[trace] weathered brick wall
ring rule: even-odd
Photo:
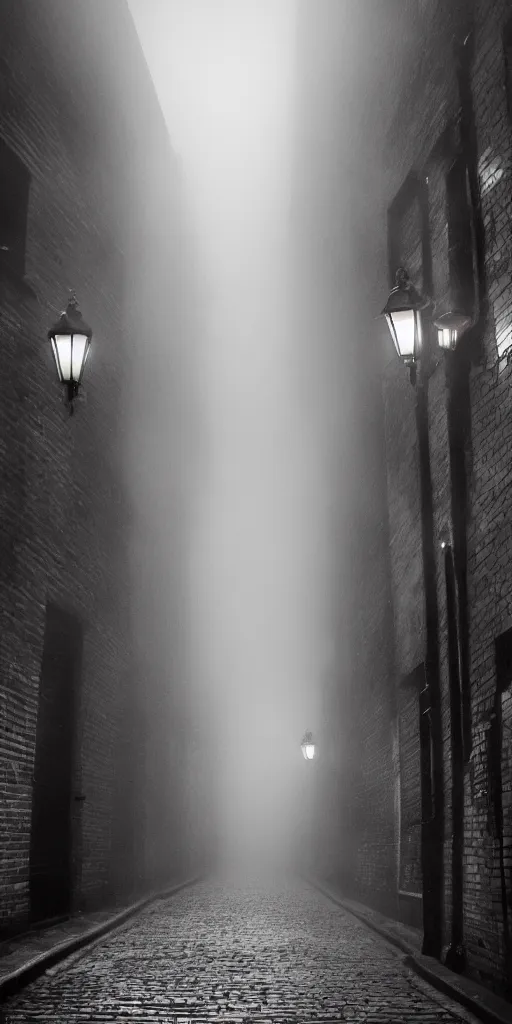
[[[102,0],[6,0],[0,10],[0,133],[31,174],[25,273],[34,294],[26,293],[20,282],[0,277],[0,332],[3,370],[0,381],[0,617],[1,621],[0,818],[0,912],[3,924],[20,922],[28,913],[28,864],[36,715],[46,599],[71,608],[86,626],[77,732],[80,754],[74,788],[87,797],[74,812],[82,849],[81,886],[77,898],[83,905],[106,898],[112,876],[112,831],[118,816],[115,777],[127,706],[126,687],[133,647],[150,647],[147,618],[139,625],[130,600],[133,512],[148,480],[126,475],[134,451],[130,433],[133,414],[126,397],[135,393],[142,359],[137,352],[156,290],[172,299],[166,274],[171,259],[164,231],[173,217],[164,210],[160,233],[154,232],[163,177],[172,182],[172,159],[163,123],[124,2],[111,0],[107,18]],[[95,333],[83,391],[74,418],[69,419],[44,337],[72,286]],[[150,722],[166,711],[152,697],[155,676],[162,675],[167,649],[154,660],[142,692]],[[153,341],[165,353],[171,312],[165,324],[152,324]],[[157,270],[150,285],[143,275],[144,260]],[[165,629],[162,611],[154,628]]]
[[[399,106],[389,145],[394,158],[385,165],[392,168],[392,174],[388,175],[388,204],[392,201],[411,169],[422,169],[455,110],[456,96],[447,19],[444,32],[438,32],[436,53],[429,52],[424,64],[432,62],[428,72],[428,85],[424,85],[427,74],[420,65],[418,80],[404,84],[404,92],[412,90],[415,97],[414,116],[406,116],[403,107]],[[442,361],[429,382],[429,436],[437,562],[441,684],[441,702],[444,754],[445,832],[445,941],[449,941],[451,844],[450,763],[450,733],[446,649],[446,615],[443,566],[439,543],[442,529],[450,522],[450,501],[444,368]],[[421,517],[419,473],[417,466],[417,428],[410,410],[416,396],[408,381],[409,372],[395,364],[391,379],[401,381],[401,390],[385,385],[388,450],[388,501],[392,536],[412,537],[417,559],[421,559]],[[395,628],[395,641],[398,651],[409,650],[409,660],[401,663],[401,672],[409,672],[422,660],[425,640],[423,623],[424,607],[422,567],[416,563],[416,572],[412,574],[398,544],[396,551],[391,548],[394,607],[414,607],[409,624],[402,615]],[[435,231],[441,219],[439,209],[444,209],[441,177],[433,166],[429,174],[429,216],[434,229],[431,234],[434,288],[436,283],[436,269],[444,254],[442,229]],[[420,240],[419,231],[403,247],[401,255],[413,278],[421,287],[421,270],[413,264]],[[397,478],[395,467],[397,461],[404,473]],[[434,14],[430,8],[424,12],[427,19]],[[400,151],[396,145],[398,135],[401,141]]]
[[[397,846],[397,881],[399,917],[407,923],[421,928],[422,920],[422,893],[423,889],[421,847],[422,796],[421,792],[419,719],[418,712],[418,691],[424,680],[424,664],[406,678],[398,688],[396,742],[396,811],[398,839]]]
[[[491,807],[487,738],[496,689],[494,640],[511,625],[512,595],[510,564],[510,367],[504,355],[510,346],[512,309],[510,221],[511,119],[507,108],[503,30],[511,11],[506,0],[408,2],[393,8],[393,39],[381,32],[381,50],[388,55],[388,67],[366,60],[371,32],[364,20],[364,5],[358,5],[357,18],[349,4],[323,5],[324,18],[311,23],[307,2],[299,8],[299,77],[301,84],[297,203],[301,228],[302,294],[309,295],[310,329],[324,304],[336,311],[340,348],[356,398],[348,407],[359,432],[368,420],[363,407],[376,399],[369,383],[354,372],[348,338],[358,339],[357,360],[364,362],[367,375],[386,363],[383,376],[390,559],[394,653],[379,663],[379,646],[386,602],[386,578],[360,557],[382,516],[380,492],[369,493],[357,471],[353,477],[354,529],[352,591],[357,609],[351,634],[355,651],[351,665],[354,689],[346,708],[355,734],[347,737],[346,771],[353,796],[345,808],[352,823],[352,875],[368,899],[391,874],[387,846],[393,831],[390,815],[395,727],[384,723],[395,702],[386,698],[387,679],[397,682],[424,661],[425,645],[420,484],[414,391],[407,371],[398,364],[386,327],[370,325],[367,306],[375,315],[389,290],[386,212],[412,170],[427,187],[433,299],[442,300],[447,289],[448,252],[446,164],[437,143],[461,108],[453,43],[475,29],[471,84],[482,213],[485,226],[485,271],[490,309],[483,340],[485,359],[472,365],[470,381],[471,435],[464,454],[469,492],[468,567],[472,723],[471,756],[465,772],[464,879],[464,937],[471,971],[497,984],[505,969],[498,841]],[[445,807],[444,938],[450,943],[452,788],[445,567],[439,539],[451,520],[452,485],[448,439],[449,393],[442,353],[427,385],[437,587]],[[425,286],[419,219],[411,216],[403,225],[400,254],[418,287]],[[345,50],[351,30],[358,38],[354,49],[362,66],[373,71],[358,83],[359,95],[373,101],[362,103],[356,129],[349,127],[354,111],[343,76],[352,74]],[[378,468],[378,416],[362,440],[361,432],[353,449],[351,473],[357,463],[356,451],[364,452],[369,475]],[[356,812],[373,791],[382,807],[372,851],[365,814]],[[368,83],[371,76],[382,84],[373,94]],[[337,180],[326,170],[335,165]]]
[[[512,211],[510,188],[510,169],[512,130],[506,104],[502,31],[511,9],[507,3],[477,4],[476,55],[473,76],[473,91],[478,140],[481,201],[486,233],[486,272],[490,310],[485,340],[485,366],[472,371],[473,479],[469,536],[469,580],[471,611],[471,669],[474,743],[473,753],[474,779],[466,794],[466,857],[468,873],[466,914],[468,941],[476,964],[485,974],[494,975],[497,961],[503,970],[502,934],[496,841],[488,807],[489,785],[483,733],[488,725],[495,688],[494,639],[511,624],[511,550],[509,529],[511,462],[508,439],[512,422],[510,400],[511,369],[500,358],[510,344],[510,317],[512,298],[510,279],[510,240],[508,228]],[[480,920],[473,918],[477,909]]]
[[[394,751],[396,704],[393,682],[393,653],[390,643],[392,625],[389,579],[389,533],[385,507],[384,440],[378,396],[374,394],[374,412],[358,440],[362,447],[360,469],[366,479],[360,481],[359,497],[350,533],[354,554],[353,618],[354,642],[356,646],[349,711],[344,724],[358,735],[349,742],[356,771],[356,784],[351,796],[354,807],[357,850],[353,886],[358,896],[386,913],[397,915],[396,879],[397,861],[397,835],[395,807],[396,755]]]
[[[390,551],[392,575],[396,669],[399,676],[407,676],[424,658],[425,614],[423,595],[423,571],[421,537],[419,474],[419,462],[415,412],[415,395],[407,374],[395,363],[389,370],[384,383],[386,411],[386,442],[388,485],[393,501],[390,511]]]
[[[418,453],[418,437],[414,411],[416,397],[409,381],[409,371],[396,362],[388,367],[384,382],[388,477],[388,500],[390,521],[393,600],[395,611],[395,643],[400,674],[405,675],[423,661],[425,647],[425,604],[423,586],[421,504]],[[442,29],[434,20],[433,4],[424,8],[424,22],[413,41],[414,54],[420,66],[412,80],[408,66],[401,84],[403,95],[396,102],[397,84],[390,96],[390,104],[396,98],[395,120],[389,134],[389,146],[383,164],[387,170],[385,181],[387,205],[391,203],[411,170],[421,172],[456,106],[456,89],[450,45],[449,12]],[[446,660],[446,612],[444,596],[444,574],[439,543],[441,531],[450,520],[450,502],[444,367],[441,363],[430,380],[428,397],[429,435],[437,561],[441,680],[442,695],[441,706],[445,769],[444,780],[445,806],[445,939],[449,940],[451,840],[449,752],[450,732]],[[443,266],[446,242],[443,179],[436,164],[428,168],[433,280],[434,288],[438,277],[440,257]],[[421,224],[417,222],[402,240],[401,259],[420,289],[424,283],[420,252]],[[437,26],[436,48],[421,55],[416,48],[421,32],[433,32],[433,23]],[[386,293],[385,280],[389,268],[382,266],[382,294]],[[382,339],[391,353],[391,345],[382,331]],[[411,45],[411,37],[407,34],[403,47]],[[428,77],[428,89],[423,85]]]
[[[478,2],[473,5],[475,23],[472,83],[482,208],[486,230],[486,267],[490,312],[484,338],[485,359],[471,370],[471,448],[466,454],[470,494],[470,519],[468,537],[472,727],[472,756],[466,771],[464,853],[464,936],[471,970],[487,980],[499,979],[505,970],[495,830],[489,808],[488,771],[485,737],[496,689],[494,639],[511,624],[509,485],[512,469],[507,441],[510,418],[510,369],[500,357],[509,345],[511,307],[509,222],[511,210],[510,187],[511,127],[506,105],[503,29],[511,7],[505,2]],[[435,299],[442,287],[442,266],[446,259],[446,206],[440,177],[428,162],[428,155],[458,107],[451,43],[454,29],[470,7],[432,3],[418,12],[417,74],[402,84],[403,99],[398,108],[385,159],[387,202],[391,201],[411,168],[428,174],[430,235]],[[396,424],[410,421],[410,405],[386,385],[389,504],[392,536],[419,532],[418,475],[406,472],[398,485],[395,462],[410,464],[416,441]],[[429,424],[436,541],[451,519],[447,424],[447,396],[443,358],[429,381]],[[445,936],[449,942],[451,838],[451,769],[445,585],[442,555],[437,542],[439,625],[446,798],[445,881]],[[395,608],[402,608],[413,584],[399,553],[392,551]],[[419,630],[402,622],[408,636],[396,629],[398,651],[420,643]],[[382,267],[382,293],[386,292],[386,268]],[[407,371],[397,369],[392,374],[405,380]]]

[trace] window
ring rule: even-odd
[[[473,229],[473,215],[468,176],[467,157],[461,146],[460,127],[456,121],[449,121],[438,138],[426,162],[425,171],[428,182],[428,218],[431,232],[432,246],[436,253],[436,258],[433,264],[433,289],[432,294],[436,304],[436,315],[441,316],[451,312],[458,312],[471,318],[475,311],[476,271],[476,258]]]
[[[28,202],[30,182],[30,175],[21,161],[7,145],[0,137],[0,272],[6,270],[22,278],[25,270],[25,252]]]
[[[388,260],[391,286],[395,285],[395,275],[398,267],[404,266],[416,288],[428,294],[432,292],[432,274],[428,214],[428,191],[425,181],[411,171],[388,209]]]
[[[505,65],[505,88],[506,92],[509,117],[512,119],[512,18],[507,23],[504,30],[503,37]]]
[[[79,766],[76,762],[77,725],[80,687],[83,638],[82,624],[75,616],[50,602],[46,607],[44,639],[40,672],[38,709],[35,742],[29,870],[29,886],[32,917],[38,921],[69,913],[72,904],[73,876],[79,854],[76,814],[73,828],[72,802],[81,802],[82,795],[74,793]]]

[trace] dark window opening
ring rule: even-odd
[[[25,271],[25,254],[30,175],[21,160],[7,145],[0,137],[0,273],[4,270],[22,278]]]
[[[446,180],[449,263],[450,286],[455,305],[463,311],[473,311],[475,296],[475,279],[472,224],[466,163],[462,155],[458,155],[447,172]]]
[[[495,640],[497,686],[494,703],[487,732],[488,792],[488,830],[495,840],[493,870],[500,879],[503,935],[506,949],[510,950],[510,934],[512,899],[512,866],[510,852],[512,848],[512,629],[508,629]]]
[[[76,810],[78,797],[73,795],[76,723],[83,637],[81,622],[62,609],[49,602],[47,606],[40,680],[34,769],[30,855],[30,891],[31,913],[34,920],[44,920],[67,914],[71,910],[73,885],[73,863],[76,858]]]
[[[512,120],[512,18],[506,24],[503,35],[505,71],[505,88],[507,100],[508,114]]]
[[[404,266],[416,287],[428,294],[432,292],[432,277],[428,212],[428,196],[425,182],[412,171],[407,177],[388,210],[388,261],[391,287],[395,284],[395,277],[398,267]]]

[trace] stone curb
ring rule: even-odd
[[[32,958],[11,973],[0,978],[0,1004],[37,978],[43,972],[68,956],[107,934],[126,922],[130,918],[158,900],[170,897],[185,888],[197,884],[203,876],[197,876],[169,888],[152,893],[127,907],[104,922],[79,935],[68,938]]]
[[[305,880],[330,900],[358,919],[405,954],[403,963],[440,992],[462,1005],[486,1024],[512,1024],[512,1004],[494,994],[470,979],[456,974],[434,959],[420,953],[393,931],[385,926],[386,918],[380,914],[378,923],[374,918],[371,911],[360,904],[355,907],[353,901],[346,901],[321,883],[309,877],[303,876]]]

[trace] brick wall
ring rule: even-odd
[[[470,429],[453,459],[463,459],[467,486],[467,575],[469,622],[470,732],[464,776],[464,935],[469,972],[500,988],[507,972],[498,841],[489,774],[489,737],[496,696],[495,638],[511,626],[512,603],[509,486],[512,472],[509,439],[511,418],[509,349],[512,311],[510,213],[512,122],[507,97],[503,33],[511,7],[503,0],[486,0],[418,3],[413,0],[393,8],[392,35],[381,25],[379,45],[388,62],[369,61],[371,28],[365,20],[366,5],[324,5],[320,27],[308,20],[308,5],[299,6],[299,125],[301,236],[312,242],[307,274],[303,271],[301,294],[320,295],[330,304],[339,296],[337,329],[347,377],[357,396],[349,407],[358,440],[352,451],[351,472],[362,452],[369,472],[351,477],[354,507],[352,592],[357,610],[350,633],[355,652],[352,664],[353,691],[349,718],[357,738],[347,736],[347,777],[351,778],[352,880],[370,902],[382,883],[392,893],[396,880],[388,851],[396,839],[393,763],[396,702],[390,690],[425,658],[425,644],[420,477],[414,389],[397,359],[385,324],[371,324],[390,291],[386,215],[412,171],[426,190],[428,246],[422,246],[422,221],[413,211],[402,221],[397,254],[418,287],[426,288],[439,304],[447,293],[450,260],[447,221],[446,138],[459,132],[460,97],[453,44],[456,39],[474,46],[469,78],[473,112],[471,145],[476,147],[476,248],[483,243],[481,282],[480,350],[472,349],[469,376]],[[452,766],[445,566],[439,540],[452,519],[453,472],[449,438],[450,401],[454,402],[456,420],[462,384],[451,398],[444,357],[441,352],[428,380],[428,413],[437,590],[445,808],[444,863],[444,944],[450,943],[452,843]],[[367,78],[357,83],[362,104],[356,119],[347,84],[354,71],[344,57],[348,37]],[[389,541],[389,571],[383,539],[380,558],[361,558],[383,517]],[[378,403],[369,379],[383,367],[384,423],[367,411]],[[373,792],[382,809],[372,844],[363,808]],[[379,450],[387,468],[384,489],[368,487],[368,478],[379,470]],[[383,625],[393,639],[393,651],[380,658]],[[358,375],[348,353],[353,337],[364,371]],[[319,239],[331,236],[330,257],[324,254]],[[334,186],[324,166],[337,166],[337,182]],[[329,95],[337,113],[331,119],[326,104]],[[387,489],[387,514],[382,512],[382,493]],[[387,611],[391,582],[392,612]],[[385,433],[385,456],[379,445]]]
[[[460,31],[464,14],[474,14],[474,56],[471,75],[481,203],[485,229],[485,267],[490,308],[483,335],[483,357],[474,361],[470,374],[471,438],[465,453],[469,494],[468,567],[472,724],[471,757],[465,771],[464,876],[464,934],[470,972],[497,986],[504,977],[506,953],[503,946],[500,895],[496,880],[496,842],[488,794],[488,770],[485,738],[496,687],[494,639],[510,625],[511,587],[508,518],[508,497],[511,472],[507,435],[510,418],[510,371],[502,355],[509,344],[511,291],[509,282],[510,152],[512,136],[504,89],[505,73],[502,34],[509,8],[506,3],[476,2],[471,9],[455,4],[428,4],[417,15],[417,74],[402,83],[403,99],[398,106],[385,155],[387,203],[391,202],[411,168],[428,176],[429,220],[435,299],[440,298],[446,254],[446,199],[438,164],[429,155],[458,108],[454,55],[450,48],[454,31]],[[394,465],[408,466],[414,455],[414,432],[407,436],[405,425],[410,420],[410,401],[394,390],[394,381],[401,378],[405,393],[407,371],[394,367],[391,386],[386,382],[389,506],[392,537],[419,532],[418,475],[407,469],[399,481]],[[429,426],[436,540],[451,519],[451,490],[447,422],[447,390],[443,358],[429,380]],[[446,606],[443,558],[437,543],[440,656],[445,775],[445,941],[449,943],[451,847],[451,765]],[[394,609],[406,606],[414,582],[403,564],[402,553],[392,550]],[[403,620],[395,635],[398,651],[422,645],[420,628]],[[382,293],[387,290],[382,267]]]
[[[149,467],[133,471],[136,431],[152,429],[156,438],[165,437],[169,425],[161,411],[169,406],[170,326],[177,325],[176,347],[183,342],[183,328],[168,276],[175,260],[168,230],[176,220],[172,182],[176,172],[164,125],[124,1],[110,0],[108,19],[101,0],[6,0],[0,14],[0,133],[31,174],[26,253],[27,290],[21,281],[0,275],[0,340],[3,368],[0,381],[0,693],[0,911],[2,926],[21,923],[28,913],[28,868],[35,733],[46,600],[70,608],[84,624],[84,652],[77,728],[79,754],[74,785],[86,798],[75,813],[82,851],[81,884],[75,900],[83,906],[109,898],[113,873],[113,829],[120,828],[126,791],[118,785],[133,691],[146,709],[148,750],[155,717],[163,717],[169,728],[154,746],[165,768],[171,729],[169,651],[163,643],[156,654],[152,630],[169,633],[168,611],[160,609],[153,623],[140,613],[140,597],[131,600],[136,538],[154,526],[151,515],[141,526],[140,508],[148,509],[156,487],[148,484]],[[94,332],[93,347],[76,413],[70,420],[44,337],[72,286]],[[155,570],[154,586],[171,571],[168,560],[156,570],[157,556],[136,577],[142,595],[150,590],[149,574]],[[141,370],[151,341],[160,363],[151,395]],[[166,318],[147,328],[148,317],[160,295],[167,296]],[[150,665],[145,679],[133,675],[133,652],[139,650]],[[158,394],[158,371],[166,378],[165,405],[150,413]],[[139,861],[142,884],[151,882],[152,865]],[[160,708],[154,689],[165,674],[166,688]],[[171,201],[160,206],[164,181]],[[141,733],[132,740],[135,750],[142,744]],[[138,407],[129,401],[141,391]],[[147,351],[138,354],[142,338]]]

